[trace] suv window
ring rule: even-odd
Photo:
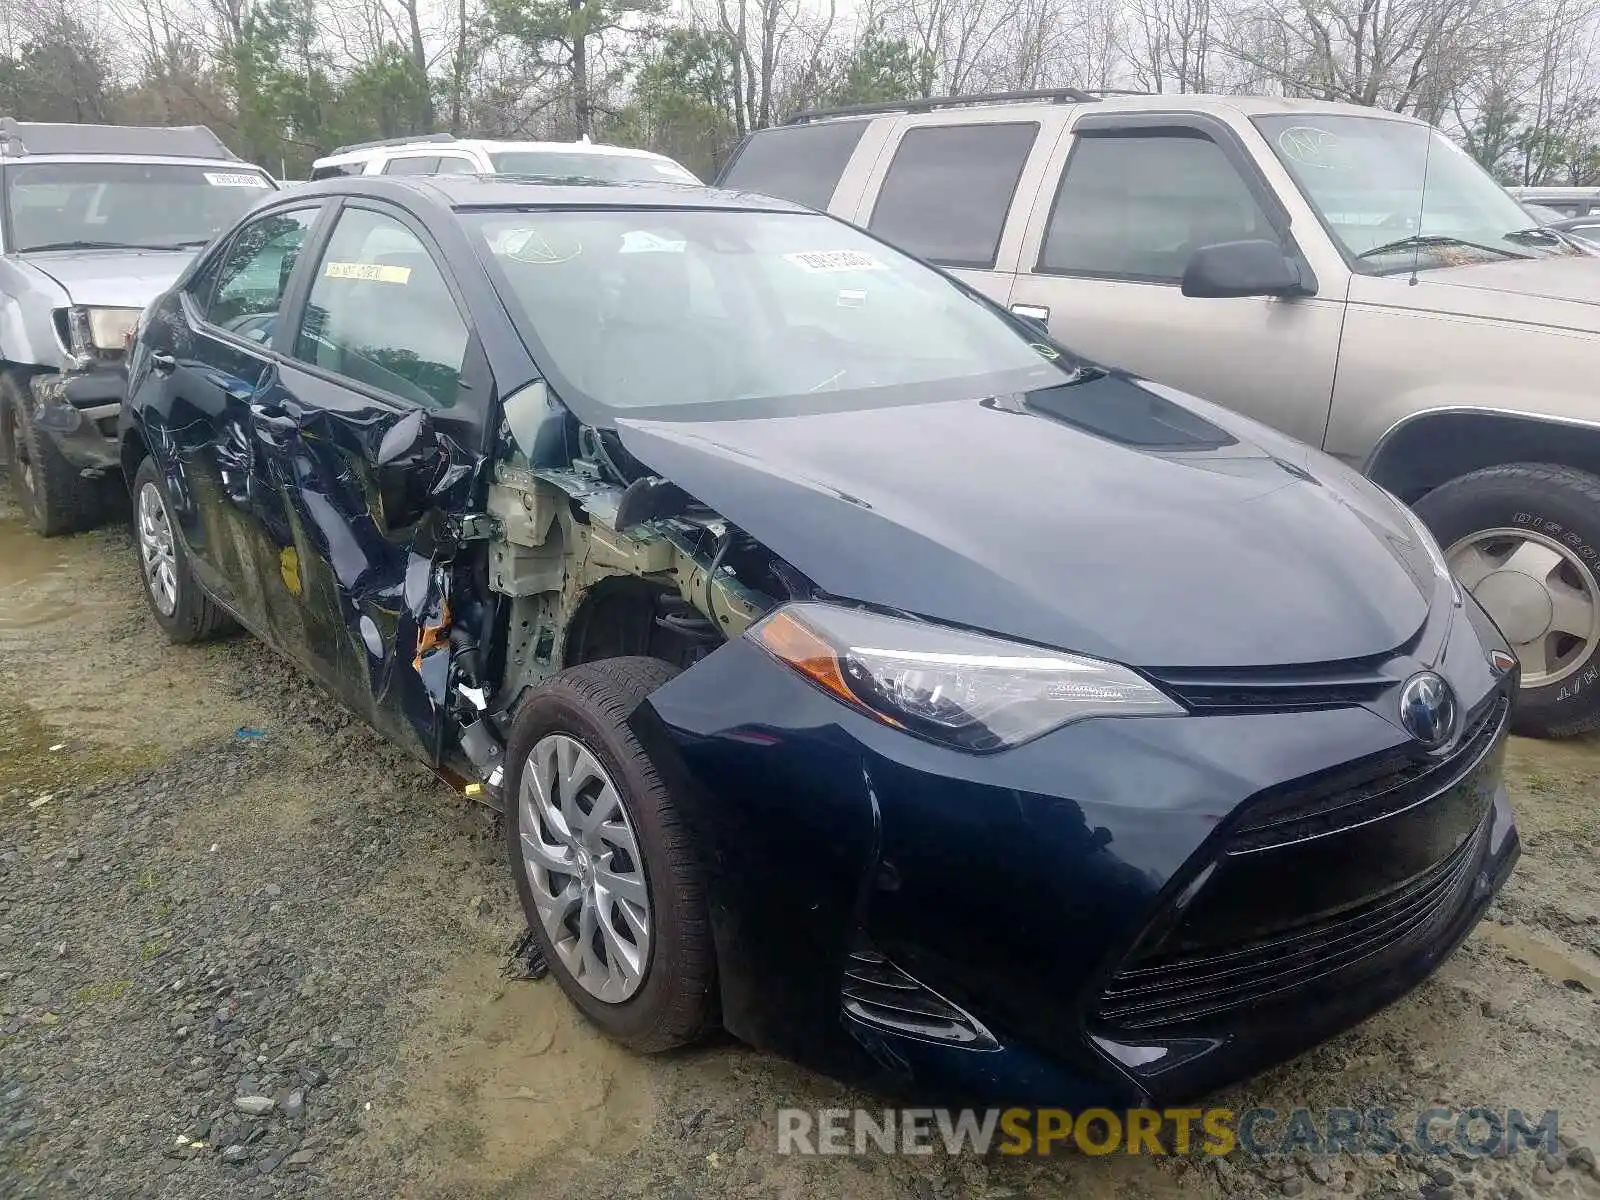
[[[719,186],[765,194],[820,210],[826,210],[837,185],[869,122],[858,120],[781,127],[758,132],[749,138],[723,175]]]
[[[435,172],[440,174],[453,173],[476,173],[478,169],[477,165],[470,159],[464,156],[455,154],[440,155],[436,161]]]
[[[440,158],[436,155],[413,155],[393,158],[385,163],[381,173],[389,175],[410,174],[438,174]]]
[[[1218,145],[1201,134],[1163,129],[1160,133],[1080,136],[1070,155],[1056,197],[1038,266],[1039,271],[1176,283],[1196,249],[1213,243],[1258,238],[1279,239],[1246,183]]]
[[[913,129],[904,134],[880,191],[868,229],[901,248],[940,265],[983,269],[993,267],[1012,196],[1040,127],[1035,123],[971,124]]]
[[[469,335],[440,267],[416,235],[394,218],[365,209],[348,209],[340,216],[315,275],[294,349],[295,357],[363,385],[432,409],[454,406]]]
[[[275,318],[301,248],[320,209],[316,205],[277,212],[243,226],[211,266],[197,275],[189,290],[207,323],[263,345],[271,340]]]

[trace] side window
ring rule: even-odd
[[[318,205],[273,213],[241,227],[214,265],[196,276],[188,291],[208,323],[263,345],[271,340],[277,313],[299,254],[317,214]]]
[[[361,174],[364,164],[358,162],[329,164],[318,167],[314,167],[309,176],[310,181]]]
[[[429,408],[449,408],[455,404],[469,333],[439,267],[422,242],[397,219],[365,209],[347,209],[340,217],[316,272],[294,348],[295,357],[361,384]]]
[[[459,155],[450,154],[439,156],[437,160],[436,173],[442,174],[459,173],[474,173],[478,170],[476,166],[469,158]]]
[[[1279,239],[1241,175],[1216,143],[1197,133],[1166,129],[1149,135],[1080,136],[1072,149],[1056,197],[1038,266],[1039,271],[1162,282],[1178,282],[1192,254],[1204,245],[1253,238]]]
[[[841,176],[870,122],[865,120],[833,121],[780,127],[759,131],[748,139],[719,182],[719,186],[773,196],[819,210],[826,210]]]
[[[875,234],[909,252],[945,266],[985,269],[994,265],[1001,236],[1019,177],[1038,134],[1037,123],[971,124],[911,129],[903,136],[881,188],[868,227]]]
[[[439,158],[435,155],[415,155],[388,159],[381,172],[388,175],[409,174],[436,174],[439,167]]]

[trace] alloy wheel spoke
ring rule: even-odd
[[[603,912],[599,924],[600,932],[605,945],[609,974],[620,979],[626,985],[635,985],[641,974],[643,965],[639,947],[620,936]]]
[[[1451,558],[1449,564],[1453,574],[1468,591],[1474,590],[1482,580],[1499,567],[1500,563],[1488,554],[1477,543],[1460,548]]]
[[[1540,676],[1548,673],[1550,669],[1550,660],[1548,650],[1549,634],[1544,634],[1528,642],[1515,645],[1511,648],[1521,664],[1525,676]]]
[[[1521,542],[1503,564],[1503,568],[1516,571],[1542,581],[1560,567],[1564,560],[1560,552],[1548,545],[1528,539]]]
[[[648,890],[642,878],[632,874],[618,874],[608,867],[597,864],[594,869],[596,888],[603,900],[611,898],[642,911],[648,911]]]
[[[523,833],[521,838],[524,861],[531,867],[535,866],[547,872],[553,872],[570,876],[578,873],[571,847],[546,844],[537,833],[529,831],[529,825],[525,819]]]
[[[1595,602],[1592,593],[1585,589],[1574,588],[1557,578],[1550,578],[1546,584],[1552,611],[1550,630],[1583,639],[1589,638],[1594,630],[1595,612]]]

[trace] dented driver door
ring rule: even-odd
[[[484,422],[491,390],[482,358],[451,284],[423,230],[400,213],[346,202],[299,283],[278,342],[278,372],[253,408],[256,468],[262,488],[275,493],[280,519],[268,533],[275,564],[263,590],[274,637],[328,687],[383,731],[430,762],[438,759],[450,654],[448,639],[461,554],[460,523],[479,491]]]

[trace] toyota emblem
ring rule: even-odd
[[[1456,700],[1448,683],[1435,672],[1424,672],[1410,678],[1401,689],[1399,705],[1401,724],[1407,732],[1426,748],[1435,749],[1446,743],[1455,731],[1457,716]]]

